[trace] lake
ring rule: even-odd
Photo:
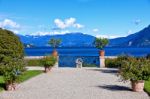
[[[126,54],[134,56],[146,56],[144,55],[150,54],[150,48],[122,48],[108,47],[110,48],[105,48],[106,57],[107,56],[117,56],[122,54]],[[58,48],[57,51],[58,51],[60,56],[66,56],[64,55],[71,56],[98,56],[99,50],[95,48],[69,48],[65,47],[67,48]],[[28,56],[42,56],[51,54],[53,49],[48,47],[40,47],[36,48],[25,48],[25,55]]]
[[[75,67],[76,63],[75,62],[77,58],[82,58],[84,62],[84,65],[90,65],[99,66],[99,49],[93,48],[69,48],[65,47],[67,48],[58,48],[57,50],[59,54],[59,66],[62,67]],[[133,56],[138,56],[136,57],[143,56],[147,56],[145,55],[150,54],[150,48],[120,48],[110,47],[112,48],[108,47],[110,48],[105,48],[106,57],[107,56],[116,56],[124,54],[127,54]],[[25,48],[25,55],[28,56],[43,56],[51,54],[53,49],[48,47],[41,47],[37,48]]]

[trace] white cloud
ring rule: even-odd
[[[99,32],[99,29],[95,28],[94,30],[93,28],[93,32]]]
[[[106,38],[111,39],[120,37],[124,37],[122,36],[110,35],[96,35],[96,37],[101,38]]]
[[[79,29],[84,27],[84,26],[78,23],[76,23],[76,19],[74,18],[67,18],[69,19],[65,19],[63,22],[61,19],[55,19],[54,22],[57,28],[64,29],[71,27],[78,28]]]
[[[84,25],[78,24],[74,24],[74,27],[79,29],[84,28]]]
[[[21,26],[17,23],[9,19],[4,19],[1,23],[0,21],[0,26],[1,28],[10,29],[19,29],[20,27]]]

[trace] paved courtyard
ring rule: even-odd
[[[127,83],[119,82],[118,78],[115,73],[116,71],[112,69],[113,70],[105,69],[83,69],[63,68],[57,69],[53,68],[52,72],[46,74],[42,74],[31,79],[23,83],[18,86],[16,91],[12,91],[8,92],[4,91],[0,93],[0,99],[150,99],[150,97],[144,92],[132,92],[130,88],[130,83]]]

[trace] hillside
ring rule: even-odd
[[[117,46],[121,47],[119,46],[124,47],[150,47],[150,24],[149,26],[138,32],[130,35],[126,37],[117,38],[115,39],[111,39],[110,42],[109,46]]]
[[[93,36],[81,33],[70,33],[62,35],[58,35],[50,36],[52,35],[38,36],[31,36],[27,35],[25,36],[19,35],[19,36],[22,42],[26,45],[39,46],[37,47],[44,46],[49,46],[48,43],[48,42],[50,39],[51,38],[60,38],[62,41],[61,46],[64,47],[70,47],[74,46],[75,47],[79,47],[83,46],[85,47],[92,46],[93,40],[94,42],[95,37],[93,37]]]
[[[93,42],[95,38],[94,36],[89,35],[81,33],[67,33],[69,34],[59,35],[55,35],[51,36],[51,35],[40,36],[36,36],[26,35],[27,36],[18,35],[23,43],[24,43],[25,46],[30,45],[28,46],[36,47],[45,46],[49,46],[48,43],[48,42],[50,39],[51,38],[60,38],[62,41],[61,46],[64,47],[91,47],[93,46]],[[138,32],[127,36],[128,37],[123,37],[112,39],[110,39],[110,44],[107,46],[112,47],[150,47],[150,24],[149,26]]]

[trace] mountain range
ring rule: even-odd
[[[49,46],[48,43],[48,42],[50,39],[51,38],[60,38],[62,41],[61,45],[59,46],[64,47],[93,47],[93,42],[95,39],[95,37],[93,36],[81,33],[66,33],[68,34],[60,35],[52,35],[36,36],[28,35],[22,36],[24,35],[18,35],[23,43],[24,43],[25,47],[34,47]],[[150,47],[150,24],[149,26],[138,32],[127,36],[128,37],[123,37],[112,39],[110,39],[110,43],[109,43],[108,47]]]

